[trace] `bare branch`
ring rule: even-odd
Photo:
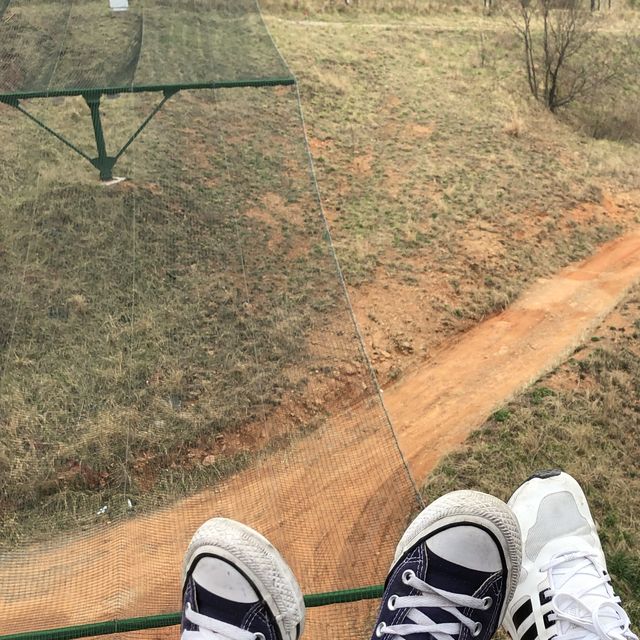
[[[589,94],[613,79],[615,74],[605,60],[599,60],[594,45],[595,34],[589,9],[582,0],[513,0],[517,8],[511,19],[523,48],[526,76],[531,94],[553,112]]]

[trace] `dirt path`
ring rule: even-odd
[[[411,504],[411,487],[397,484],[403,472],[400,461],[388,461],[389,434],[380,420],[380,406],[370,400],[342,416],[340,438],[321,430],[295,444],[290,450],[267,458],[261,466],[237,475],[214,492],[203,492],[151,516],[142,517],[69,541],[59,542],[47,549],[26,549],[23,554],[0,559],[0,634],[115,617],[139,616],[178,609],[181,554],[192,532],[207,513],[226,513],[232,504],[234,516],[258,527],[285,551],[306,592],[346,588],[344,567],[365,567],[358,575],[379,582],[384,576],[394,543],[407,517],[407,504]],[[594,257],[547,280],[540,281],[507,311],[482,323],[383,394],[402,447],[419,484],[441,456],[463,441],[470,430],[526,385],[563,360],[640,277],[640,229],[602,247]],[[307,640],[350,635],[344,629],[364,626],[371,608],[354,605],[347,617],[316,609],[309,613]],[[175,629],[155,632],[152,637],[178,637]],[[334,507],[339,492],[339,513]]]
[[[385,392],[384,400],[399,438],[401,447],[418,482],[423,480],[442,454],[462,442],[473,428],[478,426],[497,408],[525,387],[561,362],[588,336],[589,332],[618,302],[630,286],[640,278],[640,231],[636,231],[603,246],[594,256],[579,264],[571,266],[550,279],[540,280],[506,311],[482,323],[462,336],[459,341],[436,354],[431,361]]]

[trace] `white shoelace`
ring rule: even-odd
[[[191,622],[199,627],[199,631],[184,631],[180,640],[255,640],[264,639],[263,635],[253,633],[203,615],[193,610],[188,603],[185,612],[185,617]]]
[[[459,636],[462,624],[471,631],[473,637],[479,636],[483,625],[470,619],[459,611],[457,607],[466,607],[485,610],[491,606],[493,600],[489,597],[479,598],[450,592],[433,587],[418,578],[413,571],[408,570],[403,573],[402,579],[403,583],[420,591],[422,595],[403,596],[403,597],[392,595],[387,602],[390,610],[403,609],[409,609],[406,618],[414,624],[387,625],[380,623],[376,628],[376,634],[379,638],[384,634],[395,635],[397,639],[403,640],[405,636],[418,633],[431,634],[437,640],[454,640],[453,636]],[[436,623],[418,609],[426,607],[445,609],[460,622]]]
[[[557,621],[558,634],[556,640],[638,640],[637,636],[630,630],[630,620],[620,605],[620,598],[616,596],[610,583],[610,577],[599,564],[597,554],[578,551],[557,556],[540,569],[548,572],[551,587],[547,593],[551,596],[554,612],[549,619]]]

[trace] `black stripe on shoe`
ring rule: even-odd
[[[520,638],[520,640],[534,640],[538,637],[537,630],[535,622],[534,622],[529,628]]]
[[[555,624],[555,621],[550,620],[549,617],[553,612],[553,610],[551,610],[544,614],[543,618],[545,627],[545,629],[548,629]]]
[[[520,627],[525,620],[532,614],[532,605],[531,600],[526,600],[515,612],[512,617],[513,619],[513,623],[516,629]]]

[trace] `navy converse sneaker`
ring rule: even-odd
[[[520,533],[517,521],[508,506],[495,497],[474,491],[456,491],[440,497],[420,513],[401,538],[387,580],[380,610],[372,638],[423,640],[487,640],[492,637],[504,617],[507,605],[517,585],[521,559]]]
[[[182,640],[299,640],[304,624],[304,605],[302,593],[292,572],[278,552],[264,537],[245,525],[225,518],[215,518],[206,522],[196,531],[186,552],[183,574],[183,595]]]

